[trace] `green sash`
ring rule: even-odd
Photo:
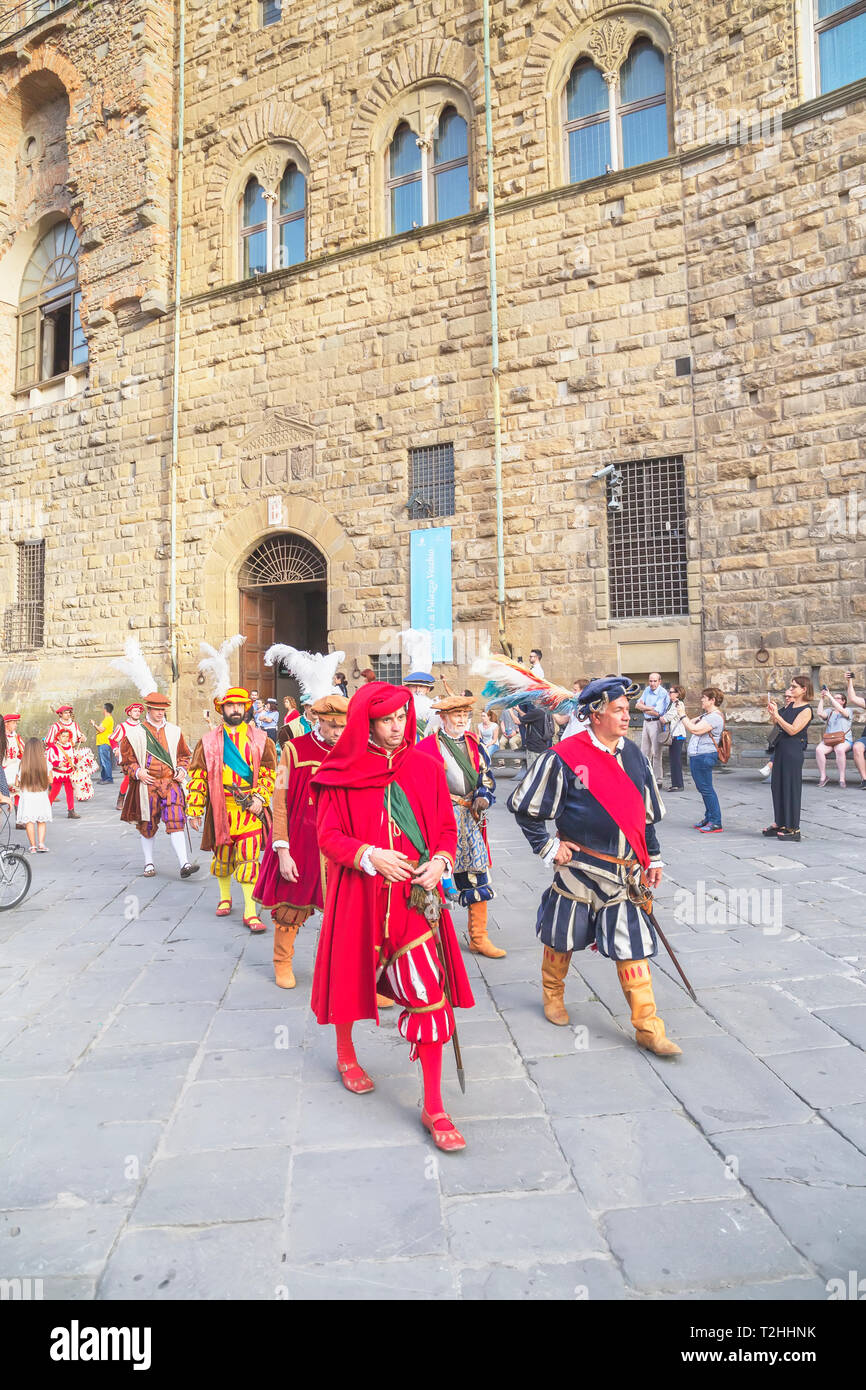
[[[242,779],[252,786],[253,776],[252,770],[230,737],[227,731],[223,727],[223,760],[225,765]]]
[[[414,812],[402,788],[395,780],[385,788],[385,807],[388,814],[400,830],[411,842],[420,856],[419,864],[428,863],[430,857],[428,848]]]
[[[439,735],[441,742],[445,744],[467,779],[467,792],[473,792],[478,784],[479,774],[471,760],[468,749],[464,741],[451,738],[442,731]]]
[[[170,754],[162,746],[147,726],[145,724],[144,729],[146,740],[146,751],[153,757],[159,760],[174,772],[174,768],[172,764]]]

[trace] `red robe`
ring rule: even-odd
[[[327,861],[327,892],[313,980],[311,1005],[319,1023],[346,1023],[365,1018],[377,1019],[377,972],[393,951],[421,936],[430,926],[421,914],[409,908],[410,883],[388,884],[379,874],[370,875],[359,867],[365,848],[395,848],[417,861],[418,852],[386,816],[383,785],[357,787],[323,785],[318,788],[317,829],[319,846]],[[453,863],[456,847],[456,826],[442,764],[414,746],[404,746],[396,758],[400,765],[393,777],[383,779],[398,782],[410,802],[431,857],[440,850]],[[463,1008],[473,1007],[474,1001],[450,915],[443,908],[439,922],[439,937],[446,966],[452,1005]],[[386,759],[386,753],[369,747],[364,757]],[[392,993],[383,974],[378,987],[383,994]],[[411,731],[407,724],[407,740],[414,740],[414,719]],[[342,748],[345,733],[334,751],[346,753]]]
[[[254,898],[268,908],[284,903],[296,908],[312,907],[321,910],[324,904],[320,855],[316,831],[316,810],[311,781],[329,750],[312,732],[288,741],[283,749],[272,806],[273,824],[266,838],[262,865],[254,892]],[[273,849],[273,840],[287,840],[298,871],[298,882],[291,883],[280,875],[278,856]],[[287,777],[286,786],[281,786],[282,777]]]

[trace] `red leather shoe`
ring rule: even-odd
[[[444,1112],[431,1115],[422,1109],[421,1122],[430,1133],[437,1148],[445,1152],[457,1151],[466,1148],[466,1140],[453,1124],[450,1117]],[[450,1129],[435,1129],[435,1122],[441,1120],[448,1120]]]
[[[226,916],[230,914],[232,909],[232,905],[230,900],[221,900],[216,909],[216,916],[221,917]]]
[[[243,918],[243,924],[248,927],[252,934],[261,934],[267,930],[266,926],[256,914]]]
[[[338,1070],[343,1084],[346,1089],[355,1094],[363,1094],[374,1090],[375,1086],[373,1081],[360,1066],[357,1062],[351,1063],[344,1063],[338,1062]]]

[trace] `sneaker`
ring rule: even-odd
[[[693,828],[700,830],[704,829],[708,823],[706,819],[702,821],[693,825]]]
[[[701,827],[701,833],[722,833],[724,828],[720,825],[715,825],[709,824]]]

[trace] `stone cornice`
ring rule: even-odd
[[[250,280],[237,281],[182,298],[180,307],[187,308],[222,299],[264,293],[290,281],[348,259],[370,256],[403,242],[415,241],[463,227],[476,227],[487,223],[487,208],[460,217],[363,243],[356,243],[285,269],[272,271]],[[666,158],[576,183],[547,189],[535,194],[501,201],[496,204],[497,217],[512,216],[522,211],[548,203],[582,197],[588,192],[600,189],[616,194],[632,180],[672,171],[689,172],[689,165],[730,152],[739,146],[726,142],[717,142],[667,156]],[[866,98],[866,78],[789,109],[782,114],[782,129],[790,129],[833,110]]]

